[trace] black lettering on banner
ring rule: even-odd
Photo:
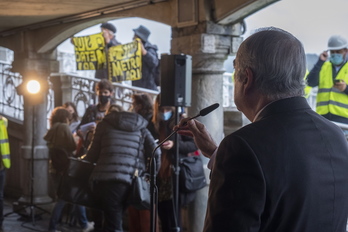
[[[141,64],[142,66],[140,45],[135,40],[134,42],[122,45],[111,47],[109,51],[109,79],[114,82],[130,80],[136,80],[141,79]]]
[[[76,63],[77,70],[90,70],[103,69],[105,66],[106,59],[104,50],[105,46],[104,39],[101,33],[90,35],[89,36],[77,37],[73,38],[74,42]]]

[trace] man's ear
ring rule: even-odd
[[[252,89],[254,82],[254,76],[252,70],[250,68],[246,68],[244,72],[245,72],[245,77],[243,81],[243,84],[246,91],[250,90],[251,87]]]

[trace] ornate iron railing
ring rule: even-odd
[[[51,83],[56,83],[60,83],[62,94],[62,103],[69,101],[75,103],[79,116],[82,116],[89,105],[97,103],[96,95],[94,90],[96,82],[99,81],[98,79],[83,77],[74,74],[66,73],[55,73],[50,76]],[[114,90],[113,92],[113,96],[116,104],[121,105],[127,111],[131,105],[132,101],[131,96],[138,93],[147,93],[153,97],[157,96],[160,92],[151,90],[135,87],[129,85],[117,83],[113,83]],[[56,89],[53,84],[53,89]]]
[[[24,117],[23,112],[23,96],[18,95],[16,91],[16,87],[22,82],[22,78],[20,74],[11,72],[10,73],[11,65],[4,63],[0,63],[0,112],[8,117],[19,120],[19,121],[23,121]]]
[[[94,104],[97,100],[94,90],[95,83],[100,80],[92,78],[87,78],[72,74],[60,73],[50,75],[49,80],[49,91],[47,97],[47,118],[49,118],[50,113],[56,105],[55,104],[57,95],[55,91],[57,88],[61,91],[62,103],[69,101],[73,102],[76,104],[79,116],[83,115],[86,109],[90,104]],[[17,94],[16,87],[22,83],[22,76],[18,73],[10,72],[11,66],[7,64],[0,63],[0,113],[3,115],[19,122],[24,120],[24,105],[23,96]],[[131,95],[137,93],[147,93],[154,97],[160,92],[125,85],[117,83],[113,83],[114,89],[114,95],[115,103],[121,105],[126,110],[128,110],[132,102]],[[62,85],[54,86],[54,82],[51,78],[58,78]]]

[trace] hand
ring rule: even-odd
[[[321,59],[319,60],[326,61],[328,58],[328,51],[325,51],[321,53],[319,58]]]
[[[169,140],[167,141],[162,144],[162,148],[166,150],[169,150],[173,147],[174,143],[172,140]]]
[[[190,120],[186,118],[180,121],[179,125],[175,126],[173,130],[179,129],[177,133],[182,134],[180,135],[190,136],[194,138],[195,143],[197,146],[201,151],[203,155],[209,158],[210,158],[214,151],[216,150],[217,146],[215,142],[206,128],[205,125],[196,120]]]
[[[108,30],[104,29],[102,31],[103,38],[104,36],[105,43],[106,45],[110,43],[110,42],[113,37],[114,36],[111,36]]]
[[[347,86],[346,82],[342,80],[339,81],[341,82],[335,82],[334,86],[333,87],[337,88],[339,91],[344,92]]]
[[[140,39],[136,39],[137,42],[140,43],[141,47],[142,54],[144,57],[147,53],[147,51],[144,46],[141,40]]]

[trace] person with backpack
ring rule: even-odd
[[[142,56],[142,78],[139,80],[132,81],[132,85],[134,86],[158,91],[157,85],[158,86],[160,85],[159,64],[160,64],[157,53],[158,49],[156,45],[152,45],[148,40],[150,32],[147,28],[141,25],[137,29],[133,29],[134,33],[133,39],[139,38],[141,40]]]

